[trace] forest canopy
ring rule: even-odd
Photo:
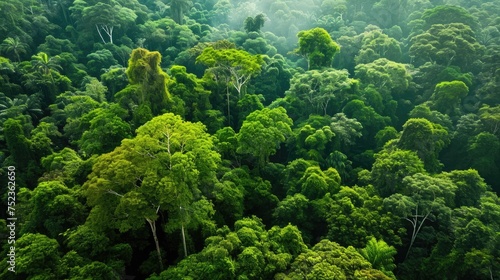
[[[0,197],[1,279],[276,279],[499,279],[500,271],[500,0],[265,0],[95,0],[55,1],[1,0],[0,7]]]

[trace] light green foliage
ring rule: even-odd
[[[308,70],[319,69],[325,67],[330,67],[334,56],[340,49],[339,45],[331,38],[327,31],[322,28],[312,28],[314,29],[300,31],[297,35],[299,39],[299,47],[295,51],[300,54],[304,56],[307,60],[308,64]]]
[[[367,260],[371,263],[373,268],[381,270],[385,274],[391,278],[396,279],[392,271],[397,267],[394,263],[394,256],[397,252],[395,248],[389,245],[383,240],[379,240],[372,238],[367,243],[366,247],[360,250],[360,254]]]
[[[281,143],[285,142],[286,138],[290,136],[292,132],[290,128],[293,124],[292,120],[288,117],[284,108],[273,108],[275,109],[264,108],[264,109],[252,112],[243,122],[242,126],[237,135],[238,144],[237,153],[244,154],[249,154],[257,159],[257,163],[261,166],[269,160],[269,156],[275,154]]]
[[[369,275],[372,269],[371,264],[367,261],[352,247],[345,248],[334,242],[326,240],[322,240],[311,249],[298,256],[292,264],[290,271],[289,273],[277,275],[278,279],[354,279],[359,279],[359,274]],[[369,277],[363,279],[390,279],[389,277],[381,278],[373,278]]]
[[[196,59],[196,63],[201,63],[209,67],[208,71],[212,71],[215,75],[225,79],[227,86],[232,85],[238,93],[239,99],[245,93],[244,88],[249,81],[251,77],[259,73],[264,63],[263,59],[261,55],[252,55],[243,50],[228,48],[216,49],[211,46],[205,48],[201,54]]]
[[[57,241],[39,233],[26,233],[16,241],[16,272],[18,276],[27,279],[56,279],[56,267],[60,259],[59,245]]]
[[[168,269],[157,276],[150,277],[149,280],[170,279],[270,279],[277,273],[284,272],[290,264],[293,258],[299,255],[307,249],[297,228],[291,225],[281,228],[277,226],[272,227],[269,231],[265,230],[264,226],[258,218],[252,218],[246,218],[236,221],[234,227],[234,232],[230,231],[228,227],[224,227],[218,230],[216,235],[207,238],[205,242],[206,246],[201,252],[194,254],[183,260],[177,265]]]
[[[133,50],[129,60],[129,64],[126,73],[129,80],[129,85],[123,90],[117,93],[115,97],[120,104],[124,107],[130,106],[130,102],[140,105],[144,104],[152,109],[153,117],[166,111],[169,107],[171,102],[171,98],[167,88],[169,77],[160,67],[161,59],[161,54],[156,51],[149,51],[142,48],[138,48]]]
[[[465,83],[461,81],[452,81],[450,82],[442,82],[436,85],[434,92],[430,100],[430,107],[442,113],[450,116],[459,115],[459,106],[463,98],[467,96],[469,89]]]
[[[161,211],[166,211],[169,216],[167,223],[168,229],[192,226],[188,222],[196,223],[203,221],[200,225],[206,230],[210,229],[210,204],[198,209],[193,204],[203,199],[202,194],[209,195],[215,180],[215,170],[220,158],[219,154],[214,151],[211,139],[202,124],[185,122],[178,116],[169,113],[155,118],[137,130],[136,138],[123,140],[121,145],[112,152],[99,157],[94,165],[93,171],[83,188],[89,204],[93,207],[89,219],[90,224],[99,228],[115,228],[123,232],[144,227],[145,220],[150,224],[155,240],[160,263],[160,248],[156,236],[155,223]],[[208,215],[201,219],[194,217],[198,215]]]
[[[365,85],[373,84],[382,94],[385,101],[391,100],[391,95],[393,96],[402,95],[408,88],[411,81],[411,77],[407,69],[405,64],[395,62],[385,58],[380,58],[368,63],[355,65],[355,76]]]
[[[450,143],[448,132],[441,125],[433,123],[425,119],[410,119],[404,124],[402,134],[397,144],[398,148],[415,151],[424,163],[425,167],[428,172],[439,172],[442,166],[438,159],[439,152]]]
[[[386,58],[391,61],[400,61],[402,56],[400,44],[396,39],[392,38],[385,34],[380,30],[375,30],[362,33],[361,48],[355,58],[356,64],[369,63],[374,61],[380,58]]]
[[[306,117],[310,114],[332,115],[338,112],[347,99],[349,94],[355,91],[357,84],[356,80],[349,78],[349,74],[347,70],[326,69],[322,70],[310,70],[303,73],[298,73],[294,75],[290,81],[290,89],[284,93],[291,102],[297,100],[298,104],[294,106],[301,111],[301,117]]]
[[[300,192],[306,197],[311,200],[322,198],[325,194],[330,193],[334,193],[338,192],[340,185],[340,176],[336,170],[330,167],[327,171],[322,171],[319,167],[315,166],[306,169],[303,176],[298,182],[300,188]],[[293,194],[290,189],[288,194]]]

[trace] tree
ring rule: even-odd
[[[133,24],[137,17],[136,13],[130,9],[122,6],[118,3],[114,1],[110,1],[107,3],[99,2],[94,5],[83,8],[82,15],[78,22],[80,25],[84,26],[88,30],[95,28],[98,32],[99,36],[104,44],[108,43],[113,44],[113,35],[114,29],[119,27],[126,28],[126,25]],[[106,35],[108,40],[105,39]],[[102,32],[104,32],[104,36]]]
[[[241,129],[237,135],[238,147],[236,151],[241,154],[248,154],[256,158],[258,166],[262,166],[269,160],[269,156],[275,153],[279,147],[291,134],[292,120],[288,117],[284,108],[273,108],[275,109],[264,108],[264,109],[252,112],[243,122]]]
[[[95,77],[99,77],[103,70],[103,69],[107,69],[112,66],[118,64],[118,61],[114,58],[112,52],[106,49],[101,49],[87,55],[88,63],[87,61],[88,73]]]
[[[47,237],[56,239],[67,229],[77,225],[83,223],[86,212],[83,205],[78,200],[78,198],[74,191],[70,189],[62,183],[58,181],[41,182],[31,193],[29,203],[31,211],[26,218],[26,222],[21,231],[23,233],[41,233],[46,235]]]
[[[387,102],[391,100],[393,96],[400,96],[410,87],[411,77],[406,65],[389,60],[385,58],[380,58],[368,63],[355,65],[355,76],[366,86],[372,84],[381,92],[385,102]]]
[[[479,26],[478,20],[473,16],[464,8],[459,6],[445,5],[441,5],[433,8],[425,10],[420,18],[426,23],[421,27],[425,30],[429,29],[432,25],[436,24],[440,24],[461,23],[467,25],[473,29],[473,30],[477,30]]]
[[[310,70],[303,73],[298,73],[294,75],[290,81],[290,89],[284,93],[290,101],[298,100],[302,117],[307,117],[311,114],[330,115],[337,113],[348,98],[349,93],[353,93],[357,87],[357,81],[353,79],[349,78],[349,74],[347,70],[326,69],[322,70]]]
[[[184,23],[184,15],[185,11],[189,9],[193,4],[192,1],[188,0],[170,0],[170,7],[172,15],[172,19],[177,23],[181,25],[185,24]]]
[[[391,279],[382,273],[377,276],[367,277],[369,275],[378,274],[372,268],[370,263],[361,256],[354,248],[350,246],[346,248],[334,242],[324,239],[305,252],[298,256],[291,265],[290,271],[285,274],[281,274],[277,275],[278,279],[354,279]],[[362,278],[362,275],[366,276]]]
[[[92,208],[89,218],[90,224],[102,229],[115,228],[123,232],[143,227],[146,220],[151,230],[156,248],[159,266],[163,266],[160,246],[157,234],[157,226],[159,216],[168,212],[167,229],[181,230],[184,237],[184,227],[193,226],[190,222],[203,226],[204,230],[210,231],[210,224],[212,212],[210,203],[205,201],[201,194],[210,195],[210,190],[215,182],[215,170],[220,159],[219,154],[214,151],[212,141],[202,124],[185,122],[178,116],[168,113],[153,119],[138,129],[136,138],[123,140],[122,145],[110,153],[101,155],[94,164],[92,174],[82,188]],[[183,208],[193,212],[189,221]],[[206,207],[194,207],[198,203],[203,203]]]
[[[397,267],[394,263],[394,256],[397,252],[393,246],[389,246],[384,240],[378,240],[372,237],[368,242],[365,248],[360,250],[360,254],[367,260],[371,263],[373,268],[380,270],[385,274],[390,277],[394,279],[395,277],[392,271]]]
[[[265,15],[263,14],[259,14],[253,18],[251,17],[247,17],[244,22],[244,28],[247,33],[254,32],[260,32],[260,29],[263,27],[266,20]]]
[[[28,46],[28,45],[20,41],[21,40],[17,37],[11,38],[13,37],[7,37],[0,45],[0,50],[5,53],[12,53],[18,62],[22,62],[21,61],[20,55],[27,52]]]
[[[393,194],[401,192],[403,185],[402,185],[404,177],[419,173],[421,173],[425,171],[423,163],[416,153],[408,150],[390,149],[392,150],[384,149],[375,155],[375,160],[370,174],[371,180],[375,188],[381,197],[387,197]]]
[[[455,205],[457,208],[463,206],[471,206],[475,207],[479,206],[480,202],[480,198],[484,195],[487,189],[487,186],[483,179],[476,170],[472,169],[466,170],[453,170],[450,172],[444,172],[439,175],[450,179],[457,187],[455,194]]]
[[[243,87],[249,82],[250,78],[260,72],[264,62],[262,56],[258,55],[252,55],[245,51],[231,48],[227,49],[216,49],[213,47],[206,47],[203,51],[196,59],[197,63],[201,63],[211,68],[208,71],[213,71],[215,75],[224,77],[227,83],[232,85],[238,91],[238,98],[241,98]]]
[[[369,63],[374,61],[380,58],[385,58],[391,61],[400,61],[402,54],[400,44],[396,39],[392,38],[385,34],[380,29],[376,29],[371,31],[366,31],[362,34],[361,45],[359,52],[355,57],[356,64]]]
[[[308,70],[318,69],[324,67],[330,67],[334,56],[341,49],[338,45],[330,36],[327,31],[322,28],[316,28],[308,30],[301,31],[296,35],[299,39],[299,47],[294,51],[302,55],[306,58],[308,64]]]
[[[168,90],[174,96],[181,98],[184,103],[185,115],[186,120],[193,121],[201,121],[208,125],[210,124],[206,117],[206,111],[211,109],[212,107],[210,103],[209,96],[210,92],[203,87],[201,79],[199,79],[193,74],[187,72],[185,66],[173,65],[170,69],[171,78],[168,83]]]
[[[58,62],[59,57],[57,56],[50,57],[45,53],[40,51],[37,55],[33,55],[32,58],[31,63],[34,69],[43,75],[47,75],[51,77],[51,79],[53,79],[52,74],[53,71],[57,71],[62,69]]]
[[[399,193],[394,194],[384,200],[384,204],[388,210],[410,222],[411,226],[411,236],[406,258],[408,257],[409,253],[424,225],[428,220],[432,220],[434,225],[441,226],[445,228],[449,226],[451,210],[454,207],[456,186],[452,181],[447,178],[437,178],[419,173],[403,178],[403,190]]]
[[[340,187],[339,191],[328,194],[322,199],[316,202],[319,208],[319,215],[323,216],[326,221],[327,231],[326,237],[330,240],[334,241],[343,246],[354,246],[358,248],[365,247],[369,241],[371,237],[387,240],[391,245],[401,245],[405,230],[395,215],[383,210],[383,200],[376,194],[376,190],[372,186],[360,187],[355,186],[353,187]]]
[[[169,77],[160,67],[161,59],[161,54],[156,51],[151,51],[141,48],[137,48],[132,51],[129,61],[129,64],[126,70],[126,74],[129,80],[129,85],[114,96],[121,105],[126,108],[131,104],[143,105],[149,107],[154,117],[167,110],[172,101],[170,94],[167,88]]]
[[[123,116],[127,113],[121,108],[115,104],[108,108],[97,108],[81,117],[89,121],[82,124],[84,125],[88,125],[88,129],[84,131],[81,138],[77,142],[84,155],[88,156],[110,152],[124,139],[131,137],[131,128],[129,124],[123,120]],[[95,141],[95,139],[100,139],[100,141]]]
[[[449,82],[442,82],[436,85],[433,95],[431,96],[430,105],[431,109],[434,109],[442,113],[450,116],[459,115],[459,107],[458,107],[461,103],[462,99],[466,97],[469,91],[469,89],[465,83],[461,81],[453,81]]]
[[[440,151],[449,144],[450,141],[448,133],[441,125],[435,124],[425,119],[410,119],[403,125],[403,131],[397,145],[401,149],[403,149],[415,151],[423,162],[427,171],[437,173],[442,168],[442,164],[439,162],[438,157]]]
[[[60,260],[59,245],[57,241],[39,233],[27,233],[20,237],[16,242],[16,274],[25,279],[38,279],[42,278],[49,279],[53,279],[57,278],[57,274],[56,267]]]
[[[230,231],[229,227],[225,226],[219,229],[216,234],[206,239],[203,250],[184,259],[175,266],[170,267],[159,275],[148,278],[150,280],[173,279],[251,279],[272,279],[275,274],[284,272],[290,264],[294,257],[304,252],[307,248],[302,239],[300,232],[295,226],[289,225],[282,227],[275,226],[270,229],[266,230],[262,221],[254,216],[250,218],[244,218],[234,222],[234,231]]]
[[[483,47],[476,41],[474,34],[470,27],[461,23],[451,23],[449,24],[434,24],[426,32],[411,38],[411,46],[409,50],[410,56],[414,59],[414,63],[419,66],[427,62],[434,62],[441,65],[447,66],[454,65],[459,67],[463,71],[469,70],[477,59],[481,52]]]

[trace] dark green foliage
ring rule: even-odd
[[[431,279],[500,279],[500,171],[500,4],[498,0],[303,0],[299,1],[161,0],[0,0],[0,198],[0,236],[10,241],[9,219],[16,210],[16,244],[2,243],[0,279],[278,279]],[[8,262],[11,246],[16,246],[16,274]]]

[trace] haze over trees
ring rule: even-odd
[[[105,0],[47,1],[1,0],[0,13],[0,185],[8,186],[8,166],[15,166],[16,274],[9,271],[8,257],[12,244],[1,241],[0,279],[197,279],[500,279],[500,20],[500,1],[352,0],[259,1],[255,0]],[[8,241],[8,188],[1,188],[0,238]]]

